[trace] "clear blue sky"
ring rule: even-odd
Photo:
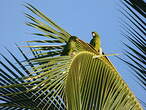
[[[0,5],[0,46],[1,44],[0,53],[1,53],[7,54],[3,48],[4,46],[8,48],[16,54],[16,56],[18,55],[14,43],[21,41],[31,40],[35,37],[31,37],[30,33],[33,31],[32,28],[29,27],[24,24],[27,20],[24,16],[24,12],[28,12],[23,5],[25,2],[30,3],[43,12],[63,28],[67,31],[73,35],[77,36],[81,39],[87,42],[89,42],[91,38],[91,33],[92,31],[96,31],[100,34],[102,42],[102,47],[105,53],[111,54],[112,53],[122,53],[123,49],[125,48],[121,42],[121,41],[126,42],[128,41],[121,35],[120,34],[119,17],[123,18],[118,10],[119,8],[119,4],[118,0],[1,0]],[[136,82],[132,79],[135,78],[130,74],[131,70],[127,66],[117,59],[113,57],[110,57],[110,58],[121,74],[123,78],[128,84],[129,86],[136,95],[137,96],[144,101],[144,92],[142,88],[138,86]]]

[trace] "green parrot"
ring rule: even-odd
[[[73,36],[71,36],[68,41],[63,50],[62,55],[65,55],[74,56],[77,51],[76,42],[78,38],[79,37]]]
[[[93,37],[90,42],[90,46],[91,44],[93,46],[95,50],[99,52],[99,55],[103,55],[102,54],[101,44],[100,37],[97,32],[92,32],[92,37]]]
[[[101,46],[101,42],[100,37],[97,32],[92,32],[92,37],[93,37],[91,41],[90,40],[90,45],[92,45],[97,52],[98,50],[99,56],[98,55],[93,57],[93,58],[97,58],[102,56],[104,60],[105,61],[110,65],[112,65],[110,66],[116,70],[114,66],[108,58],[107,56],[119,55],[117,54],[104,54],[104,52],[102,50]]]

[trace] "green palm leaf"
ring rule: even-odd
[[[9,51],[8,51],[14,59],[16,61],[17,65],[13,63],[8,59],[5,56],[1,55],[5,60],[5,64],[6,62],[10,65],[6,65],[5,66],[4,61],[0,61],[1,66],[0,69],[0,90],[0,100],[5,103],[1,103],[0,106],[0,107],[4,109],[4,108],[11,109],[13,108],[14,109],[20,108],[31,109],[39,110],[45,106],[45,105],[50,107],[52,109],[58,109],[63,107],[63,102],[61,102],[60,99],[54,101],[54,103],[51,102],[51,99],[47,98],[40,104],[39,104],[45,96],[41,95],[43,96],[38,98],[37,99],[36,101],[34,97],[31,97],[35,95],[34,94],[38,96],[38,95],[42,94],[42,91],[41,91],[38,93],[36,93],[34,89],[34,91],[27,92],[30,87],[25,85],[30,83],[30,81],[18,80],[21,79],[22,79],[22,77],[26,76],[30,74],[31,74],[29,69],[27,68],[28,66],[31,68],[35,67],[34,66],[28,59],[29,59],[23,52],[20,48],[18,48],[23,56],[27,62],[27,67],[20,61],[18,60],[16,56],[15,56]],[[60,101],[58,105],[58,101]],[[36,84],[38,83],[37,81]]]
[[[95,54],[88,52],[84,51],[86,52],[81,52],[76,56],[72,62],[68,76],[66,82],[65,89],[67,104],[68,109],[71,110],[87,110],[91,109],[96,110],[130,110],[128,109],[134,110],[138,110],[142,109],[137,100],[131,91],[122,79],[118,72],[112,68],[108,63],[104,61],[102,57],[97,59],[93,58]]]

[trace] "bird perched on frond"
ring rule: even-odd
[[[116,55],[118,54],[104,54],[104,52],[102,50],[101,46],[101,42],[100,37],[97,32],[92,32],[92,37],[93,37],[90,42],[90,46],[91,44],[93,48],[94,46],[94,48],[99,54],[99,56],[94,56],[94,58],[97,58],[102,56],[104,60],[104,61],[108,62],[109,65],[111,65],[111,67],[115,68],[111,62],[108,58],[107,56],[111,56]]]
[[[77,52],[76,41],[76,40],[79,38],[75,36],[71,36],[69,39],[69,40],[65,46],[63,50],[62,55],[64,55],[75,56],[73,55]]]
[[[92,32],[92,37],[93,37],[90,42],[90,43],[94,48],[98,53],[99,51],[99,55],[102,55],[101,42],[100,37],[97,32]]]

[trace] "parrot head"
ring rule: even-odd
[[[92,36],[94,40],[95,44],[95,45],[100,47],[100,42],[101,44],[100,40],[100,37],[98,33],[96,32],[92,32]]]
[[[97,32],[92,32],[92,36],[93,38],[97,38],[100,39],[100,37]]]
[[[75,36],[71,36],[69,40],[69,42],[71,41],[75,41],[79,38]]]

